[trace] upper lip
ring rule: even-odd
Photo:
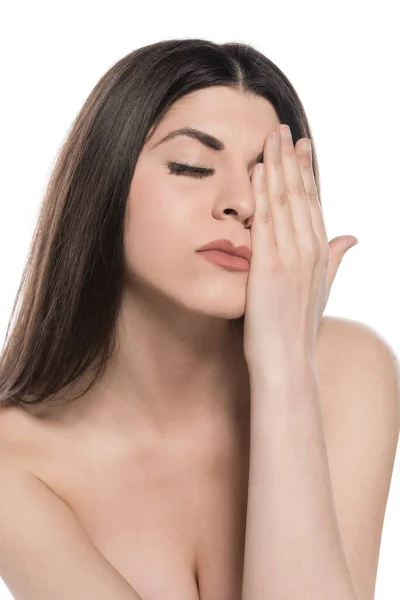
[[[250,263],[251,257],[251,251],[249,247],[245,246],[239,246],[235,247],[231,241],[226,239],[220,239],[208,243],[199,248],[197,251],[218,250],[226,253],[231,255],[238,256],[244,258]]]

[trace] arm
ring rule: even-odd
[[[69,507],[40,480],[12,463],[10,459],[1,458],[0,463],[0,576],[16,600],[74,600],[78,598],[84,600],[141,600],[140,597],[120,574],[96,548]]]
[[[250,373],[251,405],[251,424],[249,480],[242,600],[357,600],[357,594],[345,556],[335,510],[322,422],[317,374],[313,365],[306,359],[285,362],[279,374],[264,372]]]

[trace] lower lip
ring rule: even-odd
[[[207,250],[200,252],[206,260],[218,265],[232,270],[239,271],[249,271],[249,262],[244,258],[236,256],[231,255],[227,253],[217,250]]]

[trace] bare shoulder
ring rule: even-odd
[[[321,320],[317,338],[317,360],[324,373],[329,369],[333,369],[344,362],[358,350],[370,351],[374,351],[383,355],[391,356],[394,360],[397,358],[394,350],[388,341],[375,329],[372,326],[360,321],[334,316],[324,316]]]
[[[0,458],[3,465],[12,464],[28,472],[32,475],[39,477],[39,466],[43,462],[50,456],[57,454],[57,449],[60,443],[56,431],[52,432],[51,428],[43,424],[37,419],[22,407],[16,406],[0,407]],[[49,447],[52,449],[49,456]]]
[[[368,385],[368,381],[372,383],[378,379],[393,390],[392,397],[396,398],[396,391],[400,375],[398,358],[393,347],[384,336],[370,325],[356,320],[333,316],[323,316],[318,333],[316,351],[316,361],[320,384],[322,408],[327,417],[339,409],[342,401],[347,407],[349,390]]]
[[[321,407],[332,488],[338,523],[349,568],[360,598],[373,598],[384,519],[399,437],[400,425],[400,373],[398,359],[394,350],[385,338],[371,326],[359,321],[327,316],[323,321],[317,342],[316,360],[318,367]]]

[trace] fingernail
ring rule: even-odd
[[[265,180],[265,166],[262,164],[260,164],[258,168],[259,170],[260,177],[264,180]]]

